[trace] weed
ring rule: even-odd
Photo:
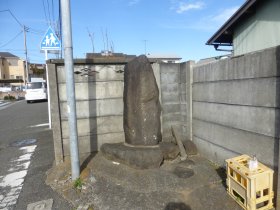
[[[74,181],[73,186],[74,188],[80,190],[82,189],[83,182],[82,182],[81,178],[78,178]]]

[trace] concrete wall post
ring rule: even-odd
[[[51,102],[50,107],[51,111],[51,115],[52,123],[51,121],[53,134],[54,148],[56,166],[64,161],[63,143],[62,140],[61,125],[60,110],[58,90],[57,72],[56,65],[54,64],[47,64],[48,66],[48,75],[49,79],[50,93],[49,98]]]
[[[192,94],[193,76],[193,67],[195,63],[195,61],[188,61],[186,66],[187,70],[186,75],[186,95],[187,97],[186,102],[187,120],[187,125],[186,123],[187,129],[187,139],[192,141],[192,123],[193,125],[192,118]]]

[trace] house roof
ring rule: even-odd
[[[171,60],[179,60],[183,59],[179,56],[175,54],[171,54],[171,53],[169,54],[148,54],[147,57],[150,58],[156,59]]]
[[[14,58],[18,58],[18,56],[16,56],[8,52],[0,52],[0,57],[8,58],[12,58],[10,57]]]
[[[206,43],[208,45],[214,45],[216,49],[219,45],[224,46],[231,46],[233,42],[233,31],[236,25],[253,14],[254,13],[256,9],[256,5],[258,1],[259,0],[247,0],[220,28]]]
[[[0,83],[23,83],[24,82],[23,79],[0,79]]]

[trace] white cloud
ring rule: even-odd
[[[129,1],[129,6],[132,6],[138,3],[140,0],[133,0]]]
[[[211,18],[212,20],[218,23],[223,23],[227,21],[238,9],[240,7],[236,6],[235,7],[229,8],[224,10],[220,13],[216,15]]]
[[[220,12],[215,12],[215,14],[207,15],[205,15],[201,17],[197,17],[195,21],[184,20],[180,20],[176,22],[167,22],[163,24],[161,24],[161,27],[171,29],[192,29],[202,31],[207,31],[212,32],[218,29],[223,24],[236,12],[239,7],[240,6],[235,6],[237,7],[233,7],[221,10]]]
[[[203,2],[188,3],[184,2],[179,2],[179,4],[176,10],[176,12],[180,14],[186,12],[190,10],[196,10],[203,9],[205,5]]]

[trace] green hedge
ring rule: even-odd
[[[6,95],[5,97],[4,95],[4,100],[15,100],[15,97],[10,95]]]

